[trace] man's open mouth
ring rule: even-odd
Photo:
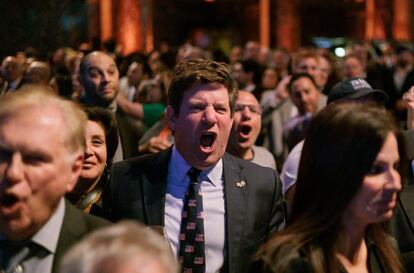
[[[10,207],[14,205],[18,200],[18,198],[13,194],[4,194],[0,199],[0,204],[5,207]]]
[[[244,137],[248,137],[248,136],[252,129],[252,127],[248,125],[245,125],[241,126],[239,131],[241,136]]]
[[[217,137],[217,134],[213,132],[206,132],[201,134],[200,143],[204,148],[208,148],[212,146]]]

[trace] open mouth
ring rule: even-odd
[[[248,125],[244,125],[240,127],[240,135],[243,137],[248,137],[248,136],[252,129],[252,127]]]
[[[13,194],[4,194],[0,199],[0,204],[5,207],[10,207],[14,205],[18,200],[18,198]]]
[[[210,132],[206,132],[201,134],[200,143],[204,148],[208,148],[212,146],[217,137],[216,133]]]

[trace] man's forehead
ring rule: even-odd
[[[210,82],[212,83],[197,83],[193,84],[190,88],[185,91],[185,94],[189,94],[192,93],[192,94],[200,92],[219,91],[223,91],[223,93],[228,94],[228,90],[227,89],[223,84],[215,82]]]
[[[292,84],[292,88],[299,88],[303,86],[314,86],[312,80],[311,80],[307,77],[303,76],[305,77],[300,77],[295,80]]]
[[[303,58],[299,63],[300,66],[311,65],[318,65],[319,62],[317,58],[315,57],[305,57],[307,58]]]
[[[23,109],[20,107],[0,116],[0,131],[2,135],[10,133],[9,131],[17,130],[28,131],[33,133],[36,132],[50,134],[55,134],[53,139],[60,139],[63,135],[61,134],[65,131],[65,127],[61,112],[57,107],[49,106],[30,106]],[[26,135],[27,139],[31,139],[31,135]]]
[[[92,53],[94,55],[89,56],[86,61],[86,64],[89,66],[98,66],[103,64],[116,67],[115,61],[109,56],[106,55],[101,53],[94,54]]]
[[[35,124],[38,120],[39,121],[50,123],[52,122],[54,123],[62,121],[61,117],[62,114],[59,108],[53,105],[22,105],[15,108],[0,115],[0,120],[6,121],[7,120],[17,120],[14,122],[21,123],[27,122]],[[0,122],[1,126],[2,122]]]
[[[251,105],[259,105],[259,103],[253,94],[252,94],[248,92],[243,91],[239,91],[239,94],[236,103],[240,104]]]

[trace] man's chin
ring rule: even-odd
[[[204,169],[208,168],[212,166],[218,162],[222,156],[218,156],[217,154],[213,153],[211,154],[203,154],[198,156],[196,162],[194,162],[193,166],[200,169]]]
[[[106,107],[110,105],[114,102],[115,98],[114,96],[102,96],[100,97],[99,98],[99,105],[105,106]]]
[[[0,225],[1,227],[0,232],[7,236],[9,238],[13,240],[21,240],[26,238],[31,235],[30,229],[30,225],[27,219],[19,218],[15,219],[11,219],[6,221],[0,220]]]

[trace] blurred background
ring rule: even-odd
[[[219,50],[228,55],[232,47],[245,44],[249,40],[256,40],[263,46],[274,48],[284,48],[290,51],[295,51],[304,46],[312,46],[326,48],[338,54],[344,54],[341,50],[348,42],[358,40],[371,41],[379,48],[384,41],[390,42],[409,43],[414,36],[414,18],[410,16],[414,11],[414,1],[410,0],[240,0],[56,0],[52,1],[36,0],[20,0],[8,1],[2,0],[0,4],[1,15],[0,20],[0,53],[1,57],[33,47],[40,52],[50,52],[62,46],[77,48],[84,46],[94,49],[106,47],[111,51],[117,51],[123,55],[138,51],[147,53],[165,46],[177,46],[187,42],[204,49],[212,51]]]

